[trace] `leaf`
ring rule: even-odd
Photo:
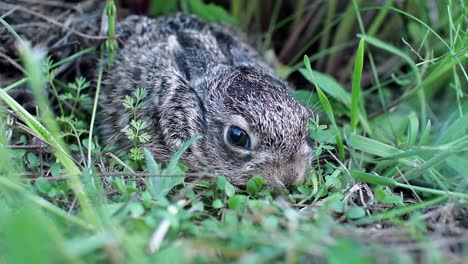
[[[337,169],[331,175],[327,175],[325,178],[325,186],[328,188],[332,188],[341,189],[342,184],[338,177],[341,172],[341,171]]]
[[[246,185],[246,189],[247,193],[249,193],[251,195],[255,195],[259,190],[256,184],[255,183],[255,182],[249,180]]]
[[[382,157],[403,153],[403,151],[397,148],[379,141],[358,135],[351,135],[349,143],[352,147],[362,151]]]
[[[89,146],[91,150],[94,150],[95,148],[95,146],[94,142],[91,141],[91,144],[89,144],[89,140],[87,138],[82,140],[82,144],[86,150],[87,149],[88,149]]]
[[[361,218],[365,216],[365,211],[362,207],[356,206],[345,212],[346,217],[352,219],[357,219]]]
[[[382,203],[385,204],[401,204],[402,202],[402,198],[399,196],[390,194],[385,191],[381,189],[376,189],[374,192],[375,197],[377,201]]]
[[[177,167],[177,163],[178,163],[182,155],[189,147],[193,142],[202,138],[201,136],[194,136],[185,142],[180,148],[174,155],[170,161],[168,165],[167,169],[169,173]]]
[[[306,196],[311,194],[312,192],[312,190],[305,186],[298,186],[297,189],[301,194],[306,195]]]
[[[33,153],[29,152],[28,154],[27,152],[27,159],[31,166],[33,167],[37,167],[39,164],[37,156]]]
[[[83,234],[77,233],[74,237],[63,242],[67,252],[76,256],[90,255],[100,249],[112,242],[114,238],[111,234],[104,232],[99,232],[95,234]],[[101,208],[101,212],[106,212],[109,218],[118,207],[123,206],[120,204],[113,204],[112,207],[108,205]]]
[[[47,196],[50,198],[55,198],[58,194],[57,189],[53,188],[48,192],[47,191]]]
[[[140,142],[140,143],[144,143],[148,142],[151,138],[151,135],[145,132],[145,133],[142,134],[138,136],[138,138]]]
[[[236,211],[243,211],[246,205],[246,201],[247,197],[243,195],[234,195],[229,199],[228,204],[229,208]]]
[[[260,191],[264,184],[265,185],[267,183],[266,179],[258,175],[256,175],[249,179],[249,180],[246,185],[246,190],[250,195],[254,195]]]
[[[35,182],[34,185],[38,191],[44,194],[46,194],[52,189],[52,185],[50,183],[47,179],[43,177],[39,177]]]
[[[222,199],[217,199],[213,201],[212,206],[212,207],[217,209],[225,207],[224,206],[224,205],[222,201],[220,200]]]
[[[128,127],[124,129],[124,133],[127,137],[128,139],[132,141],[134,140],[136,136],[134,132],[131,128]]]
[[[55,177],[56,177],[60,176],[61,172],[61,167],[59,163],[54,163],[50,168],[51,175]]]
[[[88,81],[82,76],[81,76],[77,78],[75,82],[76,82],[80,91],[81,91],[85,89],[90,87],[90,81]]]
[[[141,150],[138,148],[136,148],[134,147],[130,149],[130,154],[129,156],[132,160],[136,161],[143,160],[144,156]]]
[[[137,121],[133,119],[132,119],[130,123],[134,128],[138,131],[145,129],[147,127],[147,123],[144,121]]]
[[[131,203],[128,205],[131,217],[136,218],[143,216],[145,210],[142,204],[141,203],[133,202],[135,203]]]
[[[149,178],[150,183],[151,191],[155,196],[166,196],[172,188],[184,182],[183,170],[177,165],[182,155],[189,146],[195,141],[201,138],[201,136],[195,136],[186,141],[181,147],[174,155],[170,161],[167,168],[161,173],[154,173],[155,175]],[[149,167],[155,168],[154,163],[155,163],[154,159],[149,151],[146,151],[145,153],[147,165],[149,169]],[[150,166],[148,164],[152,164]],[[154,170],[157,172],[158,170]]]
[[[131,97],[127,95],[126,95],[124,100],[123,105],[126,109],[133,109],[134,107],[134,99]]]
[[[133,181],[127,181],[126,188],[129,193],[133,193],[137,191],[138,191],[138,189],[136,185],[136,182],[132,180]]]
[[[267,182],[268,181],[264,178],[258,175],[254,175],[250,180],[254,181],[256,185],[260,188],[264,186]]]
[[[224,191],[225,189],[225,192],[228,197],[232,197],[235,193],[235,189],[233,185],[230,182],[226,181]]]
[[[345,206],[343,201],[337,200],[335,201],[331,201],[329,205],[330,209],[335,212],[340,213],[342,213],[344,210]]]
[[[140,196],[142,203],[145,208],[149,208],[151,207],[152,199],[151,193],[149,191],[146,191],[142,192]]]
[[[71,93],[67,92],[66,93],[59,95],[59,99],[64,100],[70,100],[74,99],[74,97]]]
[[[154,178],[157,177],[162,174],[161,173],[161,169],[159,165],[155,160],[151,152],[146,148],[143,149],[143,150],[146,160],[146,165],[148,170],[151,175],[149,177],[147,181],[147,184],[152,192],[155,193],[157,192],[152,191],[158,188],[154,185],[159,183],[159,181],[154,181],[153,177]]]
[[[226,184],[226,180],[227,181],[225,176],[219,176],[217,179],[216,183],[218,191],[219,190],[224,190]]]
[[[134,93],[134,96],[138,99],[136,100],[140,101],[146,97],[147,96],[147,92],[146,88],[137,88]]]
[[[115,188],[122,194],[127,194],[127,188],[123,179],[121,178],[116,178],[112,181],[111,185]]]

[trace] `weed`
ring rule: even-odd
[[[130,159],[136,161],[140,161],[144,159],[143,151],[139,146],[149,141],[151,137],[148,133],[143,131],[147,128],[146,122],[138,120],[138,111],[142,109],[145,103],[143,100],[147,95],[147,90],[144,88],[137,88],[133,94],[133,97],[127,95],[124,100],[123,104],[125,108],[130,112],[132,117],[129,126],[123,131],[127,137],[133,144],[129,154]]]

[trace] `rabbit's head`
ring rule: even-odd
[[[269,184],[283,186],[292,184],[302,179],[305,175],[311,161],[311,148],[307,142],[308,111],[290,95],[288,89],[283,82],[269,74],[255,68],[246,66],[229,66],[221,65],[209,70],[205,76],[190,84],[198,94],[201,115],[197,115],[199,127],[192,133],[204,136],[191,147],[191,152],[199,163],[210,167],[218,174],[227,176],[232,183],[239,185],[244,184],[254,175],[260,175],[267,179]]]

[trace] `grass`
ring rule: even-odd
[[[468,198],[468,104],[467,98],[468,32],[468,3],[464,1],[439,1],[432,6],[422,1],[401,6],[390,0],[377,7],[373,1],[321,1],[309,8],[303,0],[290,12],[283,8],[287,1],[276,1],[269,10],[256,8],[252,1],[234,1],[229,9],[199,1],[182,0],[179,6],[172,1],[153,2],[148,11],[154,15],[173,13],[179,8],[210,21],[225,21],[258,35],[257,47],[266,56],[282,49],[281,44],[291,41],[279,71],[299,88],[293,95],[316,112],[310,123],[310,135],[313,139],[317,158],[304,182],[286,189],[267,188],[262,177],[254,177],[244,186],[236,188],[221,175],[185,175],[187,168],[178,162],[183,152],[197,137],[188,140],[166,166],[159,164],[148,150],[141,148],[145,127],[136,120],[128,135],[135,151],[117,156],[113,154],[112,146],[101,146],[95,128],[102,73],[108,69],[99,64],[97,83],[89,84],[81,75],[71,82],[54,74],[59,67],[90,54],[113,61],[116,52],[115,7],[113,1],[106,1],[110,39],[101,47],[87,47],[54,63],[43,51],[30,47],[3,17],[0,21],[18,41],[18,49],[26,74],[0,90],[0,243],[0,263],[101,262],[120,263],[265,262],[396,263],[422,262],[427,263],[466,262],[468,248],[466,202]],[[26,84],[33,93],[38,115],[28,112],[22,103],[8,94]],[[126,101],[129,111],[138,110],[139,93]],[[58,100],[49,100],[43,92],[46,86],[52,87]],[[42,147],[26,148],[39,140],[49,152],[41,151]],[[308,31],[307,25],[323,22],[317,31]],[[268,25],[262,28],[261,22],[264,16],[273,17]]]

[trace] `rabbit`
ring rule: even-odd
[[[138,119],[147,122],[146,131],[152,138],[142,146],[150,149],[157,161],[167,162],[186,140],[198,135],[202,137],[191,144],[180,160],[192,171],[208,170],[218,175],[224,175],[235,186],[245,185],[252,175],[263,176],[271,186],[288,186],[304,179],[312,160],[312,148],[309,144],[307,129],[310,111],[292,97],[288,85],[273,74],[272,68],[262,61],[257,52],[245,42],[245,37],[227,25],[205,22],[195,16],[179,13],[174,15],[152,18],[141,16],[129,16],[116,25],[119,44],[115,60],[103,77],[103,87],[100,96],[101,131],[105,139],[118,138],[117,145],[121,148],[128,148],[130,142],[121,131],[128,125],[132,116],[122,105],[126,95],[130,96],[139,86],[148,90],[144,102],[144,107],[138,111]]]

